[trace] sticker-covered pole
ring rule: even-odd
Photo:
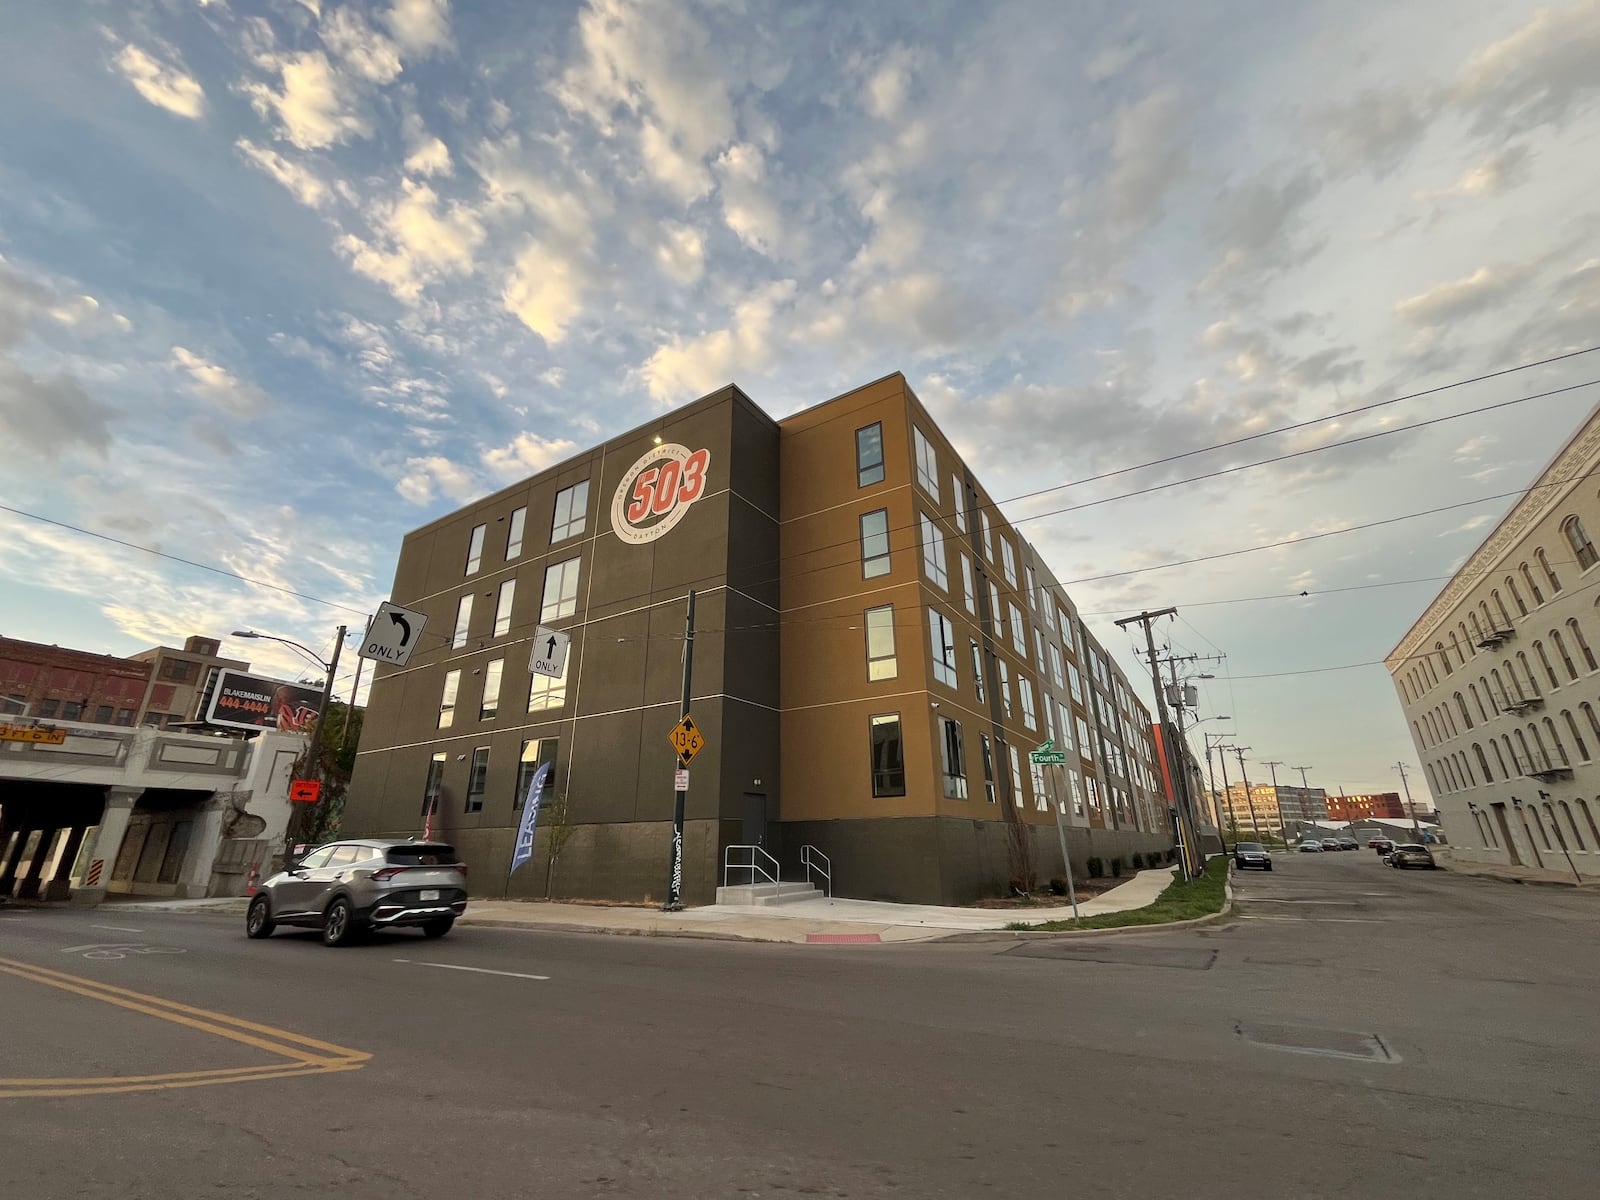
[[[682,882],[684,849],[683,845],[686,801],[686,787],[675,787],[675,794],[671,857],[671,870],[667,900],[662,910],[670,912],[682,910]],[[688,716],[690,709],[694,647],[696,594],[692,589],[687,597],[685,642],[683,653],[683,668],[680,718]],[[678,765],[681,771],[685,764],[680,757]]]

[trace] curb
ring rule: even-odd
[[[1112,927],[1103,929],[1079,929],[1052,931],[1034,930],[1006,930],[959,933],[933,940],[938,944],[1035,940],[1057,938],[1083,938],[1161,932],[1216,924],[1231,916],[1234,905],[1231,864],[1226,881],[1224,902],[1218,912],[1201,917],[1169,922]]]
[[[795,944],[782,939],[690,929],[649,929],[596,926],[579,924],[546,922],[533,923],[512,921],[493,918],[475,918],[464,916],[456,921],[460,926],[519,930],[531,932],[548,932],[655,938],[687,938],[725,942],[753,942],[767,944]]]

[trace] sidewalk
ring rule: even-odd
[[[1430,848],[1440,869],[1463,875],[1497,879],[1510,882],[1563,885],[1569,887],[1582,887],[1586,889],[1600,889],[1600,876],[1584,875],[1581,886],[1573,871],[1565,866],[1565,860],[1555,855],[1562,864],[1560,869],[1528,867],[1470,861],[1455,858],[1446,847],[1435,846]],[[1581,868],[1587,855],[1574,855]]]
[[[459,925],[628,935],[669,936],[813,944],[921,942],[963,933],[1003,930],[1008,923],[1071,920],[1071,907],[992,909],[911,905],[847,899],[819,899],[774,906],[704,906],[670,914],[651,908],[530,901],[472,900]],[[1083,916],[1124,911],[1150,905],[1171,882],[1175,867],[1142,871],[1117,888],[1079,904]],[[139,902],[139,907],[176,912],[244,913],[247,902],[243,897],[226,899]]]

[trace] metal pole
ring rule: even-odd
[[[663,911],[681,911],[683,907],[681,898],[683,865],[683,845],[686,798],[686,789],[676,788],[675,795],[670,875],[668,895]],[[687,600],[680,717],[689,715],[691,699],[696,593],[690,589]],[[685,767],[680,757],[679,768]]]
[[[1275,804],[1278,808],[1280,820],[1280,835],[1286,851],[1287,848],[1287,832],[1283,806],[1283,801],[1276,778],[1276,766],[1284,764],[1279,760],[1274,760],[1262,764],[1270,767]]]
[[[1307,781],[1307,773],[1310,768],[1309,766],[1297,766],[1290,768],[1301,773],[1302,783],[1302,805],[1306,809],[1309,819],[1315,819],[1310,816],[1311,803],[1309,797],[1309,785]],[[1325,814],[1326,816],[1326,805],[1324,804]]]
[[[1551,822],[1570,868],[1573,872],[1577,883],[1581,885],[1583,880],[1571,857],[1558,819],[1552,806],[1547,805],[1547,811],[1551,818]],[[1551,794],[1539,789],[1538,794],[1541,799],[1548,801]]]
[[[327,674],[319,713],[313,729],[308,749],[307,768],[307,778],[320,778],[320,753],[323,741],[323,732],[335,682],[335,677],[347,629],[346,625],[339,625],[331,659],[327,665]],[[286,830],[286,854],[291,852],[297,838],[305,833],[304,827],[307,823],[307,809],[314,809],[315,805],[296,804]]]
[[[1160,673],[1160,666],[1154,644],[1152,622],[1156,617],[1177,613],[1174,607],[1154,612],[1147,611],[1115,622],[1120,628],[1136,622],[1142,624],[1146,635],[1152,681],[1166,755],[1168,779],[1172,783],[1174,803],[1177,807],[1177,834],[1182,851],[1180,857],[1186,882],[1191,877],[1192,836],[1184,827],[1184,815],[1182,807],[1182,793],[1173,775],[1176,768],[1172,760],[1175,756],[1168,730],[1170,723]]]
[[[1418,843],[1422,843],[1422,836],[1413,800],[1409,791],[1409,786],[1403,761],[1396,764],[1400,774],[1409,812],[1412,820],[1413,828]]]
[[[1051,779],[1053,786],[1053,806],[1070,898],[1075,923],[1081,923],[1072,869],[1061,809],[1059,785],[1059,778],[1052,767]]]
[[[1224,782],[1224,793],[1226,800],[1228,824],[1232,827],[1236,850],[1238,841],[1238,831],[1231,794],[1231,784],[1227,777],[1226,758],[1226,747],[1219,742],[1216,747],[1218,759],[1220,763]]]
[[[354,681],[343,721],[339,746],[341,753],[346,749],[348,742],[348,737],[352,721],[352,715],[356,702],[364,666],[365,658],[359,657]],[[370,638],[374,618],[370,615],[367,621],[366,638]]]
[[[1204,855],[1200,843],[1197,814],[1198,808],[1193,802],[1189,787],[1188,752],[1183,725],[1184,702],[1183,695],[1179,688],[1176,656],[1168,659],[1173,684],[1176,734],[1175,744],[1172,748],[1172,757],[1176,760],[1173,767],[1179,778],[1179,804],[1189,826],[1191,835],[1195,843],[1194,851],[1197,864],[1203,873],[1204,867]]]
[[[1207,767],[1208,783],[1213,803],[1213,812],[1216,817],[1219,837],[1224,853],[1227,851],[1222,813],[1222,808],[1215,786],[1215,775],[1212,756],[1213,747],[1209,734],[1203,734],[1203,740],[1207,756]]]
[[[1253,802],[1253,796],[1244,763],[1244,751],[1251,747],[1232,747],[1237,757],[1246,798],[1251,816],[1252,827],[1259,843],[1262,839],[1259,822]]]

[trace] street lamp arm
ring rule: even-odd
[[[252,639],[270,640],[287,645],[302,652],[322,670],[327,672],[330,668],[330,664],[309,648],[294,640],[274,635],[265,634],[253,631],[235,630],[229,636]]]

